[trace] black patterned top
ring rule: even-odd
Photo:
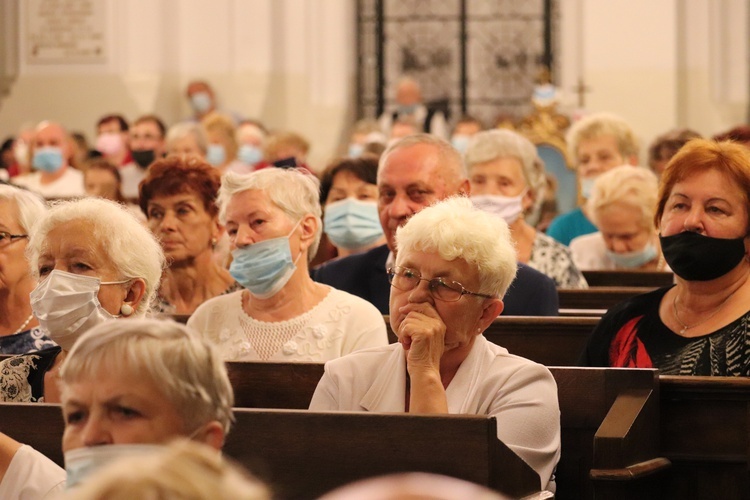
[[[659,316],[659,306],[670,286],[637,296],[614,307],[602,318],[589,339],[582,361],[584,366],[599,366],[649,368],[658,368],[662,374],[677,375],[728,376],[750,376],[750,311],[718,330],[698,337],[683,337],[674,332],[664,324]]]
[[[44,377],[47,371],[51,369],[57,356],[62,350],[58,345],[30,354],[25,354],[4,359],[0,363],[0,402],[44,402]]]
[[[20,333],[4,336],[0,336],[0,354],[22,354],[36,351],[57,345],[47,337],[39,327],[35,327]]]
[[[532,247],[530,259],[527,264],[531,267],[553,279],[558,288],[569,288],[576,289],[589,288],[583,275],[573,262],[573,258],[569,248],[543,233],[537,232]]]

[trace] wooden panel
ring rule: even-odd
[[[671,285],[674,281],[674,275],[672,272],[656,271],[631,271],[627,270],[595,271],[590,270],[582,272],[590,287],[648,287],[657,288]]]
[[[606,310],[615,305],[634,296],[652,291],[654,287],[597,287],[593,288],[576,290],[572,289],[558,289],[559,303],[559,309]]]

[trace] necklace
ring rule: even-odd
[[[677,308],[678,294],[675,294],[673,301],[673,310],[675,318],[682,327],[679,335],[684,335],[686,331],[693,328],[705,323],[715,316],[723,306],[734,293],[733,291],[713,310],[709,316],[702,320],[698,322],[691,325],[687,325],[680,319]]]
[[[13,334],[14,335],[24,331],[24,328],[30,323],[33,318],[33,313],[29,315],[29,316],[25,321]]]

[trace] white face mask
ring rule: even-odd
[[[504,219],[507,224],[509,225],[516,221],[523,212],[522,201],[527,191],[523,191],[519,196],[511,197],[500,195],[479,195],[471,196],[471,200],[476,208]]]
[[[153,453],[164,449],[164,445],[146,444],[115,444],[78,448],[64,453],[65,467],[67,476],[66,489],[70,489],[77,485],[96,472],[114,461],[125,458]]]
[[[34,315],[38,320],[41,328],[46,331],[47,335],[64,350],[69,351],[77,339],[87,330],[109,319],[117,318],[102,307],[98,299],[99,285],[122,284],[132,280],[108,282],[101,282],[100,278],[74,274],[58,270],[52,270],[48,276],[37,285],[30,295],[32,310]]]

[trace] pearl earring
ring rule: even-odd
[[[210,242],[211,242],[211,246],[214,247],[216,246],[218,242],[217,238],[212,238]]]
[[[121,307],[120,311],[123,316],[127,317],[133,314],[134,311],[131,305],[127,304],[123,304]]]

